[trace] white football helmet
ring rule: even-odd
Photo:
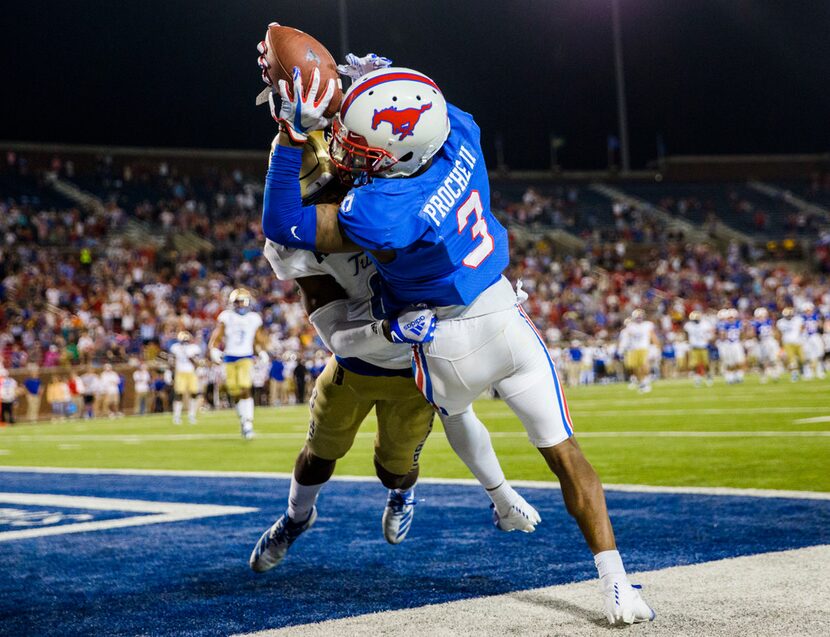
[[[403,177],[413,175],[439,150],[448,137],[450,130],[446,101],[437,85],[428,77],[409,68],[388,67],[368,73],[350,86],[343,99],[340,110],[333,122],[329,153],[336,166],[345,171],[381,177]]]

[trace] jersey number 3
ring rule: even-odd
[[[467,267],[476,268],[494,251],[494,239],[488,232],[487,223],[483,216],[483,207],[480,196],[479,191],[473,190],[470,195],[459,207],[457,211],[458,229],[459,235],[468,226],[471,214],[475,214],[475,219],[471,228],[471,234],[474,241],[478,237],[482,237],[482,242],[469,252],[462,262]]]

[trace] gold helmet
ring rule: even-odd
[[[178,332],[177,336],[177,340],[182,343],[186,343],[191,341],[192,336],[187,330],[183,330]]]
[[[697,310],[693,310],[689,315],[689,320],[693,322],[698,322],[700,321],[702,317],[701,312]]]
[[[252,296],[250,292],[243,288],[235,288],[230,294],[229,299],[229,303],[232,308],[239,313],[245,313],[249,310],[252,303]]]
[[[793,317],[794,313],[794,309],[791,307],[785,307],[782,312],[782,316],[785,318],[789,318]]]
[[[299,179],[302,199],[305,206],[314,203],[330,203],[339,202],[348,190],[348,186],[342,184],[339,178],[337,169],[330,159],[328,151],[328,144],[325,139],[323,131],[314,131],[308,134],[308,141],[304,144],[302,152],[302,161]],[[271,157],[278,139],[275,137],[271,146]]]
[[[645,311],[642,309],[638,308],[633,311],[631,317],[633,320],[639,322],[645,319]]]

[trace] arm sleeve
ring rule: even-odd
[[[311,250],[316,248],[316,206],[302,206],[299,176],[302,160],[302,149],[277,144],[271,159],[266,177],[263,204],[262,226],[265,236],[275,242],[290,247]]]
[[[348,320],[348,301],[344,299],[329,303],[313,312],[309,318],[326,346],[335,354],[344,358],[359,357],[388,350],[389,342],[381,332],[375,328],[376,321],[366,320]]]

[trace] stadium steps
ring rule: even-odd
[[[177,251],[182,252],[212,252],[215,247],[212,242],[197,234],[191,231],[187,231],[182,233],[177,233],[173,238],[173,243]]]
[[[154,231],[151,225],[133,218],[130,218],[124,223],[118,236],[126,239],[131,243],[135,245],[150,243],[157,248],[161,248],[165,243],[166,239],[164,235]]]
[[[105,207],[102,200],[93,194],[83,190],[73,183],[59,177],[53,173],[47,175],[47,182],[53,190],[67,199],[75,203],[83,209],[95,214],[105,214]]]
[[[496,214],[497,219],[508,229],[510,234],[523,241],[537,241],[544,238],[551,242],[558,249],[558,253],[575,255],[584,253],[587,244],[583,239],[572,233],[561,229],[553,229],[540,226],[536,227],[529,226],[514,220],[503,214]]]
[[[777,201],[782,201],[787,204],[794,207],[800,211],[809,214],[820,216],[826,220],[830,221],[830,210],[820,205],[808,201],[794,194],[790,191],[761,181],[752,180],[747,182],[747,186],[752,189]]]
[[[705,242],[713,238],[701,227],[679,218],[668,211],[641,198],[630,194],[620,189],[601,183],[593,183],[590,187],[593,191],[603,195],[612,201],[619,201],[625,204],[642,210],[647,214],[652,215],[667,224],[669,228],[680,229],[686,237],[694,241]],[[727,242],[734,241],[741,243],[753,243],[752,237],[718,220],[714,225],[714,238]]]

